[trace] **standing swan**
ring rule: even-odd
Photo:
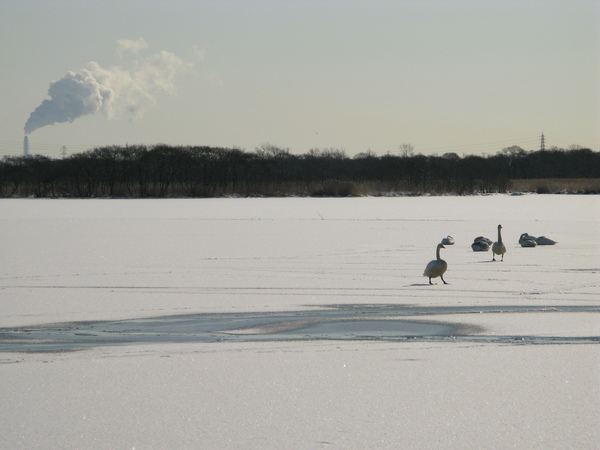
[[[434,284],[431,282],[431,278],[440,277],[444,284],[449,284],[443,279],[443,275],[447,269],[447,263],[440,258],[440,249],[445,248],[443,244],[437,244],[436,255],[436,259],[429,262],[426,267],[423,275],[429,277],[429,284]]]
[[[501,231],[502,227],[499,223],[498,228],[498,238],[497,242],[494,242],[492,246],[493,260],[493,261],[497,261],[495,259],[495,255],[502,255],[502,259],[501,259],[503,262],[503,257],[506,252],[506,248],[502,241]]]

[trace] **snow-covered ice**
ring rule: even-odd
[[[600,197],[572,195],[495,195],[463,197],[85,200],[0,199],[0,265],[0,371],[3,381],[0,393],[0,448],[600,448],[600,228]],[[203,341],[182,338],[160,341],[148,337],[173,318],[204,318],[219,315],[229,327]],[[428,283],[422,272],[441,239],[451,234],[457,243],[441,251],[449,266],[444,278],[450,285]],[[93,343],[80,351],[30,352],[33,338],[46,345],[49,330]],[[501,224],[507,252],[503,262],[492,262],[491,252],[472,252],[470,245],[481,234],[496,241],[496,225]],[[405,320],[426,332],[442,325],[462,332],[393,337],[394,326],[405,327]],[[523,232],[559,241],[556,246],[521,247],[517,241]],[[101,333],[129,338],[122,345],[107,345]],[[322,315],[340,310],[344,316],[331,321]],[[254,326],[237,326],[251,317]],[[287,339],[281,332],[299,329]]]

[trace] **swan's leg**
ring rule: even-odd
[[[429,284],[433,285],[433,283],[431,281],[431,277],[429,277]]]
[[[442,280],[444,284],[448,284],[443,278],[441,275],[440,277]]]
[[[495,256],[493,253],[493,257],[492,261],[497,261],[495,260]]]

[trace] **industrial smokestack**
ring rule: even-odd
[[[29,155],[29,146],[28,137],[26,134],[24,138],[23,151],[23,155],[24,157],[28,157]]]

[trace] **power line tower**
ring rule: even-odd
[[[67,155],[67,147],[63,145],[61,149],[61,150],[60,154],[62,159],[65,159]]]
[[[541,135],[540,150],[543,151],[545,150],[545,137],[543,133]]]

